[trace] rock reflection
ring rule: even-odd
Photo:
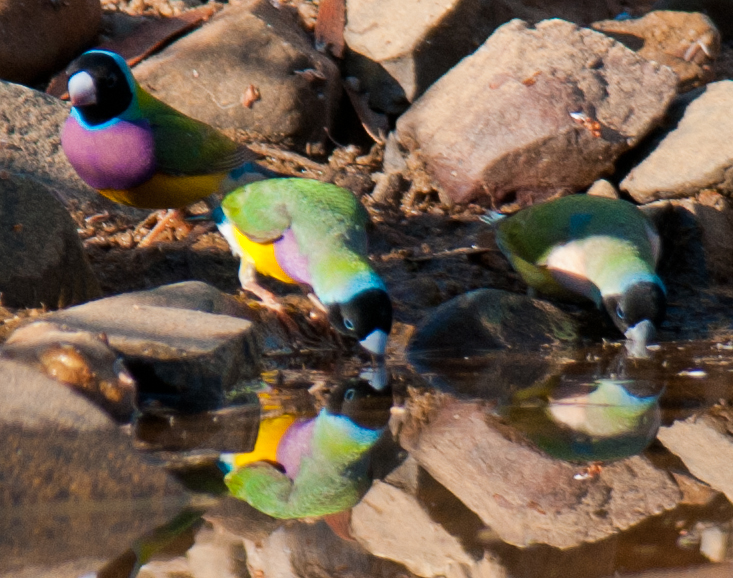
[[[225,454],[222,459],[224,467],[231,470],[225,477],[225,482],[232,494],[264,513],[277,518],[296,518],[318,516],[340,512],[352,507],[359,501],[370,485],[369,466],[369,452],[383,434],[389,419],[392,396],[391,389],[375,390],[366,379],[353,378],[344,382],[332,392],[325,407],[314,417],[305,419],[296,416],[286,415],[262,421],[257,442],[252,452],[241,454]]]

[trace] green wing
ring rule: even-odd
[[[260,511],[276,518],[284,519],[320,516],[340,512],[353,506],[358,502],[368,486],[368,478],[357,468],[361,475],[356,475],[350,470],[341,470],[326,462],[304,457],[301,464],[301,471],[294,482],[272,465],[264,462],[259,462],[229,473],[225,478],[225,482],[234,497],[247,502]]]
[[[242,233],[258,243],[275,240],[292,227],[302,252],[310,255],[315,247],[344,244],[359,254],[366,254],[366,237],[364,228],[368,218],[368,214],[357,198],[349,191],[331,184],[308,179],[286,178],[258,181],[236,189],[223,200],[222,207],[226,215]]]
[[[653,226],[637,207],[627,201],[591,196],[582,194],[565,197],[530,207],[499,222],[497,226],[497,243],[505,254],[511,259],[511,255],[533,265],[540,264],[542,260],[553,247],[575,240],[596,235],[609,236],[632,242],[641,248],[644,253],[657,253],[653,238],[656,234]],[[650,255],[650,261],[656,260]]]
[[[258,156],[248,148],[233,141],[211,126],[186,116],[141,90],[137,92],[141,114],[151,125],[154,137],[157,168],[164,173],[175,175],[200,175],[226,173],[248,162],[256,160]]]

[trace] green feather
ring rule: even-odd
[[[318,516],[340,512],[356,505],[368,488],[369,482],[367,475],[367,454],[381,435],[381,430],[370,430],[356,426],[346,417],[330,415],[323,410],[316,419],[311,447],[311,454],[302,458],[297,476],[294,481],[271,464],[259,462],[229,473],[224,481],[234,496],[245,501],[262,512],[277,518],[297,518]]]
[[[622,200],[583,195],[573,195],[527,208],[497,223],[497,243],[528,284],[546,293],[567,295],[567,286],[558,282],[557,277],[545,267],[549,255],[555,248],[572,243],[584,256],[587,269],[587,278],[595,284],[604,295],[615,292],[624,279],[637,275],[653,275],[658,255],[658,237],[652,224],[635,205]],[[589,297],[596,298],[591,294],[581,291]]]
[[[153,131],[157,169],[164,173],[174,175],[200,175],[226,173],[248,162],[254,161],[258,156],[246,147],[238,144],[211,126],[186,116],[152,96],[137,84],[136,89],[136,106],[131,106],[123,117],[127,120],[145,119],[149,122]]]
[[[273,179],[255,182],[236,189],[223,200],[222,208],[226,216],[241,232],[254,241],[263,243],[275,241],[288,229],[292,230],[300,252],[307,256],[315,293],[325,303],[346,300],[355,293],[355,285],[384,286],[368,262],[365,225],[368,221],[368,214],[357,198],[350,191],[334,185],[313,180],[312,179]]]

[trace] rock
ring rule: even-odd
[[[666,205],[670,205],[670,209],[674,211],[684,211],[692,215],[700,233],[700,241],[704,259],[705,270],[715,282],[725,283],[733,279],[733,207],[730,200],[719,193],[709,189],[703,189],[695,197],[665,201],[658,201],[645,206],[652,210],[663,210]]]
[[[414,425],[404,428],[399,441],[431,475],[478,515],[502,540],[520,547],[541,543],[563,549],[604,539],[677,505],[681,498],[680,491],[666,473],[654,468],[645,457],[635,456],[604,466],[599,475],[575,480],[580,468],[563,461],[550,458],[503,435],[499,426],[478,403],[447,401],[437,409],[427,424],[421,428]]]
[[[91,44],[99,32],[102,12],[100,3],[95,0],[66,0],[62,2],[53,2],[46,0],[30,0],[22,2],[3,0],[0,4],[0,28],[3,32],[3,41],[0,45],[0,78],[18,83],[30,83],[61,68],[78,53]]]
[[[730,431],[731,415],[729,411],[722,418],[711,415],[690,418],[684,421],[676,421],[669,427],[661,427],[657,437],[667,449],[679,457],[692,474],[715,489],[724,493],[729,501],[733,501],[733,436]]]
[[[348,74],[358,77],[362,88],[369,92],[371,106],[390,113],[399,113],[418,97],[434,82],[462,58],[476,50],[496,27],[489,4],[480,0],[440,0],[426,3],[420,0],[349,0],[347,4],[347,24],[343,35],[349,50],[346,62]]]
[[[97,281],[85,256],[73,222],[61,203],[54,198],[51,189],[37,181],[6,173],[4,178],[0,178],[0,260],[2,264],[2,276],[0,280],[0,289],[3,305],[11,307],[63,307],[98,297],[101,292]]]
[[[164,470],[150,465],[131,447],[130,440],[103,411],[81,396],[34,369],[13,361],[0,359],[0,461],[3,465],[0,481],[0,574],[18,575],[17,570],[27,567],[30,561],[40,567],[52,567],[72,559],[107,559],[128,548],[135,538],[163,523],[182,507],[187,499],[184,491]]]
[[[723,36],[724,40],[730,40],[733,36],[733,15],[731,8],[730,0],[658,0],[653,6],[653,10],[666,10],[692,12],[698,12],[703,13],[711,19]]]
[[[0,349],[0,357],[17,360],[34,366],[53,378],[73,388],[104,409],[114,417],[122,421],[129,420],[133,412],[136,390],[134,381],[117,354],[112,351],[103,336],[83,331],[69,331],[55,324],[41,321],[23,327],[15,331]]]
[[[579,340],[579,327],[571,317],[547,301],[495,289],[479,289],[459,296],[436,308],[416,330],[409,343],[408,352],[413,356],[436,354],[446,357],[462,357],[479,355],[489,350],[512,348],[533,349],[538,350],[549,345],[570,344]]]
[[[158,98],[185,113],[237,136],[292,146],[311,152],[322,149],[333,122],[340,91],[339,69],[329,58],[313,49],[311,41],[284,9],[278,9],[266,0],[245,0],[227,6],[200,29],[188,35],[134,69],[135,75],[142,85]],[[261,97],[248,107],[242,101],[250,87],[255,87]]]
[[[69,208],[74,202],[91,212],[119,207],[99,194],[80,179],[68,161],[60,145],[60,131],[69,114],[70,105],[38,91],[11,83],[0,81],[0,100],[14,104],[0,109],[0,165],[3,171],[40,181],[47,187]],[[136,215],[144,215],[144,212],[138,211]]]
[[[705,15],[697,13],[666,11],[654,11],[638,19],[620,20],[610,20],[594,23],[591,27],[621,41],[646,59],[668,66],[678,75],[678,90],[685,91],[709,82],[714,75],[711,65],[720,53],[721,43],[720,34],[711,20]]]
[[[593,183],[586,193],[590,195],[616,199],[620,198],[618,192],[612,183],[604,179],[600,179]]]
[[[346,568],[350,577],[357,578],[369,578],[375,576],[386,578],[411,578],[415,576],[402,566],[391,561],[379,558],[368,553],[356,543],[343,540],[335,535],[322,519],[314,524],[298,523],[280,528],[274,532],[265,540],[255,542],[249,539],[244,540],[247,557],[247,565],[251,576],[265,576],[269,578],[286,578],[290,577],[309,578],[342,575]]]
[[[733,195],[733,142],[727,136],[733,129],[733,119],[729,114],[733,101],[733,81],[725,80],[708,85],[702,95],[689,104],[676,129],[669,133],[649,156],[631,171],[621,183],[620,188],[629,193],[633,199],[642,204],[659,199],[688,197],[703,189],[714,189],[726,195]]]
[[[72,561],[62,562],[56,565],[50,566],[44,566],[32,565],[28,563],[24,564],[22,568],[17,568],[7,573],[0,571],[0,578],[78,578],[87,575],[104,565],[105,560],[101,558],[83,558]]]
[[[208,526],[204,526],[197,532],[194,544],[186,553],[190,573],[197,578],[249,578],[246,565],[246,557],[242,539],[220,528],[212,528]]]
[[[411,337],[406,350],[408,360],[422,372],[427,372],[427,380],[437,388],[485,398],[502,399],[518,387],[530,386],[554,370],[554,363],[548,356],[551,352],[548,346],[569,345],[580,340],[580,327],[574,319],[547,301],[494,289],[480,289],[459,296],[435,309],[417,328]]]
[[[482,575],[489,576],[494,574],[478,572],[478,564],[456,537],[452,535],[440,524],[432,520],[416,498],[387,483],[375,481],[372,487],[359,504],[352,511],[351,531],[361,545],[374,555],[404,564],[414,574],[428,578],[435,576],[457,577]]]
[[[542,21],[534,29],[517,19],[497,29],[484,45],[441,78],[397,121],[398,140],[422,163],[438,188],[443,202],[465,202],[487,194],[499,203],[513,193],[528,191],[553,193],[561,189],[581,190],[612,169],[616,158],[638,142],[659,121],[675,94],[676,77],[670,69],[645,60],[619,43],[599,33],[559,20]]]
[[[346,55],[346,73],[359,79],[361,88],[369,92],[369,101],[373,107],[394,114],[400,113],[461,59],[474,51],[497,27],[515,17],[534,23],[547,18],[561,18],[586,25],[596,20],[613,17],[614,13],[602,2],[590,3],[581,5],[563,0],[539,3],[530,1],[520,2],[513,0],[435,0],[428,2],[417,0],[349,0],[347,4],[347,24],[343,35],[349,50]]]
[[[254,377],[259,371],[259,351],[251,322],[217,312],[231,308],[233,299],[218,295],[218,291],[199,282],[189,282],[157,289],[111,297],[58,312],[49,319],[53,322],[74,328],[97,333],[104,333],[111,347],[122,355],[128,368],[139,384],[139,396],[144,400],[157,399],[167,406],[190,411],[200,411],[219,408],[223,404],[225,393],[241,380]],[[202,307],[203,311],[181,306]]]

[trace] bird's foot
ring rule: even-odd
[[[137,246],[142,248],[150,246],[167,228],[174,227],[177,229],[186,228],[186,232],[190,232],[190,226],[185,222],[183,210],[177,209],[170,209],[156,212],[158,222],[148,234],[139,242]],[[147,218],[141,226],[149,220]]]
[[[300,328],[286,311],[282,303],[269,291],[255,282],[243,284],[243,290],[254,294],[265,308],[275,313],[278,318],[286,327],[290,333],[297,334]]]

